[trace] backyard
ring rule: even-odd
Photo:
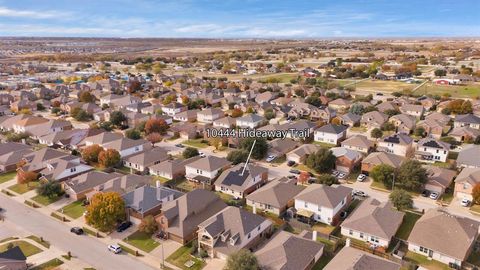
[[[139,249],[148,253],[150,252],[159,246],[160,246],[160,243],[159,243],[154,240],[153,240],[151,236],[145,233],[140,231],[135,232],[124,239],[125,242]]]
[[[404,219],[401,225],[396,234],[396,238],[397,237],[403,240],[407,240],[409,235],[418,219],[422,216],[420,215],[412,212],[406,211],[405,214]]]
[[[408,251],[405,256],[405,260],[411,262],[415,264],[423,267],[430,270],[443,270],[452,269],[448,267],[448,265],[438,262],[439,261],[429,259],[425,256],[409,251]]]

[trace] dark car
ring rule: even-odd
[[[293,169],[289,171],[290,173],[295,174],[300,174],[300,171],[295,169]]]
[[[296,164],[295,163],[294,161],[288,161],[287,164],[287,166],[291,166],[290,167]]]
[[[117,232],[122,232],[129,228],[131,225],[132,227],[132,222],[128,221],[125,221],[121,223],[117,228]]]
[[[429,197],[430,195],[430,191],[426,190],[425,190],[420,194],[424,197]]]
[[[185,146],[182,144],[176,144],[175,146],[180,148],[184,148]]]
[[[78,235],[82,235],[84,232],[82,228],[78,227],[74,227],[69,230],[73,233],[77,234]]]

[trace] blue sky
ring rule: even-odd
[[[273,1],[267,0],[155,0],[84,0],[80,1],[68,0],[0,0],[0,36],[58,36],[91,37],[201,37],[224,38],[286,38],[359,37],[449,37],[480,36],[480,0],[332,0],[328,1],[320,0]]]

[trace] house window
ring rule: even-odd
[[[361,231],[360,235],[360,239],[361,237],[363,240],[364,235]]]
[[[76,172],[76,168],[71,168],[70,171],[72,172]]]
[[[353,235],[353,230],[349,230],[349,235]]]
[[[308,208],[308,203],[306,201],[304,204],[305,209],[306,208]]]
[[[135,151],[139,151],[139,147],[137,145],[135,148]]]
[[[247,239],[250,239],[251,238],[251,234],[250,233],[247,235]]]
[[[321,212],[321,206],[318,206],[318,212]]]

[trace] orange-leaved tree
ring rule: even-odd
[[[109,168],[114,166],[118,164],[120,161],[121,157],[118,151],[114,149],[108,149],[104,151],[99,152],[98,159],[99,164],[105,168]]]
[[[114,229],[118,220],[123,220],[125,217],[125,202],[119,194],[115,192],[107,192],[103,193],[101,192],[94,195],[91,199],[89,204],[86,209],[87,212],[85,216],[85,219],[88,224],[102,231],[110,231]]]

